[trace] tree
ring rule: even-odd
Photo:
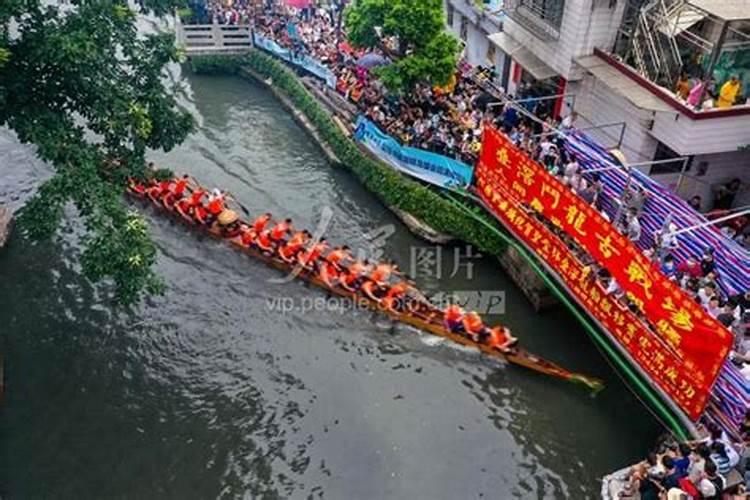
[[[345,28],[349,42],[354,46],[360,48],[374,48],[379,47],[391,55],[394,60],[391,64],[376,69],[375,72],[389,88],[407,91],[420,81],[438,85],[444,85],[449,82],[456,70],[459,46],[455,37],[445,31],[442,0],[354,0],[345,12]],[[396,50],[390,50],[385,42],[391,36],[396,42]]]
[[[145,221],[123,203],[123,189],[129,177],[144,178],[147,174],[145,155],[147,149],[169,150],[184,140],[193,128],[192,116],[178,108],[174,96],[164,86],[163,70],[166,64],[179,59],[173,36],[168,34],[141,35],[136,28],[136,12],[129,7],[127,0],[74,0],[50,6],[48,0],[0,0],[0,124],[14,130],[20,142],[34,144],[39,157],[54,167],[54,175],[22,209],[19,221],[24,233],[37,240],[54,237],[65,207],[71,201],[82,217],[86,230],[82,263],[84,274],[92,280],[111,279],[115,285],[117,299],[124,303],[136,302],[144,292],[158,292],[162,285],[151,270],[157,253],[147,233]],[[139,0],[140,8],[160,16],[180,5],[180,0]]]

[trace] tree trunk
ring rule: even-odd
[[[8,240],[13,226],[13,218],[12,213],[9,208],[0,205],[0,249],[4,246]]]

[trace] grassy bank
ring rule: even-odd
[[[415,216],[436,230],[472,244],[486,253],[498,255],[505,249],[505,243],[492,231],[458,209],[430,188],[408,178],[393,169],[366,156],[336,125],[329,114],[304,87],[295,74],[282,63],[261,51],[255,50],[244,56],[223,55],[191,57],[190,64],[194,72],[204,74],[238,74],[241,68],[247,67],[266,78],[272,78],[274,87],[281,90],[314,126],[320,137],[344,164],[363,184],[366,188],[378,196],[386,205],[400,209]]]

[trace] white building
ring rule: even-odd
[[[504,54],[498,50],[496,46],[489,41],[489,35],[502,31],[503,19],[501,8],[502,3],[498,0],[493,0],[484,4],[479,4],[472,0],[445,0],[448,28],[465,43],[465,58],[471,64],[477,66],[495,67],[501,68],[504,60]]]
[[[483,31],[494,46],[502,85],[512,94],[521,82],[545,83],[548,94],[574,94],[574,98],[559,99],[555,110],[564,116],[574,107],[579,114],[578,127],[592,126],[590,133],[606,146],[619,148],[631,163],[686,157],[687,170],[680,176],[683,161],[643,167],[664,184],[678,190],[683,197],[701,195],[705,209],[710,207],[713,187],[737,177],[750,184],[750,106],[740,105],[719,109],[697,109],[675,94],[678,77],[684,70],[691,78],[691,88],[708,81],[705,74],[717,76],[717,92],[731,73],[738,74],[744,85],[737,102],[744,102],[750,88],[750,0],[505,0],[502,31],[491,33],[469,17],[469,26],[464,30],[456,17],[460,4],[471,4],[471,0],[447,0],[453,8],[453,30],[457,26],[466,33],[467,55],[481,58],[482,52],[493,52],[482,38]],[[735,202],[735,206],[750,204],[750,190],[746,189]],[[470,29],[475,25],[480,27],[475,35]]]

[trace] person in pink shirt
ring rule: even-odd
[[[699,278],[703,276],[702,268],[698,262],[695,258],[691,256],[685,261],[679,264],[677,268],[677,272],[681,274],[685,274],[693,278]]]

